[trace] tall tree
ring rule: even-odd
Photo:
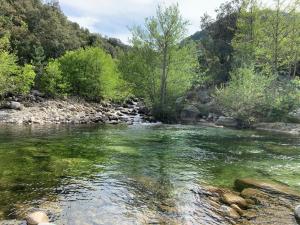
[[[156,16],[146,19],[145,28],[137,27],[133,31],[133,41],[139,41],[144,42],[152,48],[157,50],[161,57],[161,72],[160,95],[160,103],[162,108],[166,105],[166,98],[168,82],[169,69],[172,62],[173,51],[177,48],[179,43],[183,38],[186,32],[186,26],[188,25],[188,21],[184,20],[180,14],[178,5],[172,5],[172,6],[165,8],[158,6]]]
[[[143,65],[145,66],[131,67],[132,72],[134,71],[138,73],[147,80],[149,93],[151,93],[151,102],[159,112],[162,119],[165,117],[166,112],[170,106],[174,101],[176,91],[173,87],[176,82],[177,86],[177,96],[184,90],[190,87],[191,81],[194,75],[197,61],[195,47],[188,44],[183,46],[179,44],[185,36],[188,23],[188,21],[184,20],[180,14],[178,5],[173,5],[166,7],[158,6],[156,16],[152,17],[146,19],[144,27],[134,27],[132,30],[133,36],[132,40],[133,46],[133,51],[137,51],[139,56],[143,58],[141,61],[132,55],[128,55],[136,62],[135,65]],[[147,68],[153,71],[147,75],[141,70],[136,68]],[[125,77],[131,77],[128,74],[128,66],[125,70]],[[124,72],[123,68],[120,69]]]
[[[222,82],[227,81],[229,77],[229,73],[231,69],[231,65],[233,54],[233,49],[231,43],[236,31],[236,25],[239,12],[240,8],[240,0],[233,0],[223,4],[216,10],[217,14],[216,19],[213,19],[207,15],[204,15],[201,19],[201,26],[203,35],[198,43],[199,43],[199,54],[200,72],[202,77],[209,83],[218,83]]]

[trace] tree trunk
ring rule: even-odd
[[[163,51],[163,64],[161,80],[161,90],[160,103],[162,108],[164,108],[166,101],[166,89],[167,85],[166,87],[167,77],[167,57],[168,53],[167,51],[167,47],[165,47]]]

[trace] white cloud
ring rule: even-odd
[[[63,10],[72,21],[77,22],[83,27],[89,28],[92,32],[97,32],[103,35],[120,38],[122,41],[127,42],[130,35],[130,33],[127,28],[137,24],[142,24],[145,18],[154,15],[157,4],[162,3],[167,5],[178,2],[182,15],[191,22],[191,26],[189,28],[189,35],[200,29],[200,17],[206,12],[210,15],[215,15],[215,9],[226,0],[59,0]]]

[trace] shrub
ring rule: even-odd
[[[5,95],[9,93],[16,94],[28,94],[31,88],[34,83],[35,75],[34,68],[32,65],[26,64],[24,67],[18,66],[16,62],[17,60],[16,56],[5,51],[0,51],[0,97]]]
[[[233,117],[239,120],[243,125],[248,126],[259,120],[284,120],[288,113],[294,109],[300,106],[300,88],[299,81],[295,80],[288,80],[280,81],[276,76],[270,75],[265,75],[265,73],[256,73],[253,68],[239,68],[232,72],[230,81],[227,85],[222,87],[216,91],[216,99],[225,115]]]
[[[62,96],[67,94],[69,89],[69,86],[67,82],[64,78],[62,72],[60,68],[60,63],[56,60],[51,60],[46,67],[43,76],[41,76],[40,85],[40,89],[48,95],[55,97]]]
[[[105,53],[102,49],[98,48],[89,48],[85,49],[81,49],[74,51],[68,52],[58,60],[60,64],[60,68],[64,78],[70,86],[69,90],[70,94],[79,96],[85,98],[89,100],[97,100],[101,98],[110,99],[118,98],[124,94],[120,92],[123,80],[120,79],[118,71],[115,62],[109,54]]]

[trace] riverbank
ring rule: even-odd
[[[31,96],[23,99],[9,99],[4,102],[0,110],[0,123],[7,124],[90,124],[94,123],[107,124],[132,124],[136,122],[153,121],[153,119],[149,114],[149,112],[145,105],[137,99],[131,99],[122,104],[118,104],[104,101],[100,103],[86,102],[86,101],[72,98],[63,100],[59,99],[48,99],[37,96]]]
[[[270,119],[264,118],[254,118],[256,123],[252,122],[246,126],[243,122],[236,119],[227,115],[223,108],[217,103],[214,94],[215,88],[206,89],[200,88],[191,91],[185,96],[180,98],[176,100],[177,108],[177,117],[180,122],[184,124],[206,124],[210,126],[222,127],[226,127],[238,129],[251,129],[264,131],[284,134],[291,135],[300,135],[300,108],[296,110],[289,113],[286,117],[279,120],[270,122]]]

